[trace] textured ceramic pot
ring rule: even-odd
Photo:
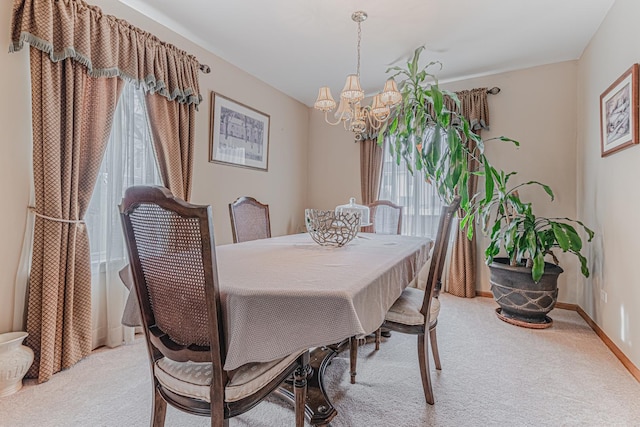
[[[491,287],[495,299],[501,308],[502,320],[509,321],[520,326],[536,327],[543,327],[551,322],[547,315],[555,306],[558,293],[557,284],[558,276],[564,271],[559,266],[545,262],[545,271],[539,282],[533,282],[530,268],[509,265],[509,260],[505,258],[494,258],[494,262],[489,266]]]
[[[27,337],[28,333],[24,332],[9,332],[0,334],[0,397],[8,396],[16,392],[22,388],[22,380],[33,362],[34,358],[34,353],[29,347],[22,345],[23,340]]]

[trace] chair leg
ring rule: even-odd
[[[375,332],[375,350],[379,350],[380,349],[381,335],[381,328],[378,328]]]
[[[438,346],[437,344],[436,327],[430,329],[429,333],[430,337],[431,348],[434,360],[435,366],[437,370],[441,370],[441,364],[439,356]]]
[[[151,427],[163,427],[165,422],[167,404],[156,386],[154,389],[154,399],[152,407],[152,414]]]
[[[294,372],[294,386],[295,408],[295,423],[296,427],[304,427],[307,385],[307,373],[308,361],[303,364],[301,362]]]
[[[229,427],[229,419],[227,419],[223,418],[222,421],[219,417],[215,417],[212,413],[211,420],[211,427]]]
[[[427,403],[433,405],[434,403],[433,391],[432,390],[428,360],[428,350],[429,342],[425,334],[420,334],[417,336],[418,352],[418,356],[419,362],[422,381],[423,389],[425,397]]]
[[[211,409],[211,427],[229,427],[229,419],[224,418],[224,406],[221,401],[216,404],[212,402]]]
[[[350,380],[351,384],[355,384],[356,380],[356,370],[358,350],[358,341],[357,337],[353,336],[349,338],[350,342]]]

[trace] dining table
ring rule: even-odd
[[[225,322],[227,353],[224,370],[232,371],[247,363],[267,362],[287,356],[302,349],[312,349],[310,388],[307,397],[307,409],[313,426],[326,424],[338,414],[328,398],[322,382],[322,376],[330,359],[343,348],[337,345],[354,336],[365,336],[376,331],[383,322],[387,311],[428,260],[431,240],[427,238],[398,235],[359,233],[354,240],[342,247],[318,245],[307,233],[301,233],[239,243],[215,246],[220,297]],[[136,295],[131,291],[121,323],[132,326],[141,324]],[[125,270],[121,276],[128,287],[133,283]],[[290,398],[285,387],[281,393]]]

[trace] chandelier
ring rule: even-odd
[[[325,113],[325,121],[331,125],[343,124],[345,129],[356,133],[356,141],[362,140],[362,134],[367,128],[367,123],[374,130],[378,130],[391,114],[391,108],[400,103],[402,96],[393,78],[387,79],[382,92],[375,95],[370,106],[361,106],[361,102],[365,96],[359,82],[360,71],[361,23],[369,17],[365,11],[355,11],[350,18],[357,23],[357,63],[356,74],[348,75],[345,85],[340,95],[340,101],[338,108],[334,114],[335,122],[329,120],[328,113],[336,107],[336,103],[331,94],[329,87],[320,87],[317,99],[314,104],[315,108]]]

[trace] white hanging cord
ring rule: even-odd
[[[57,222],[73,224],[85,224],[85,220],[69,220],[58,218],[51,217],[38,213],[35,207],[31,206],[28,207],[29,211],[33,212],[35,216],[52,221]]]

